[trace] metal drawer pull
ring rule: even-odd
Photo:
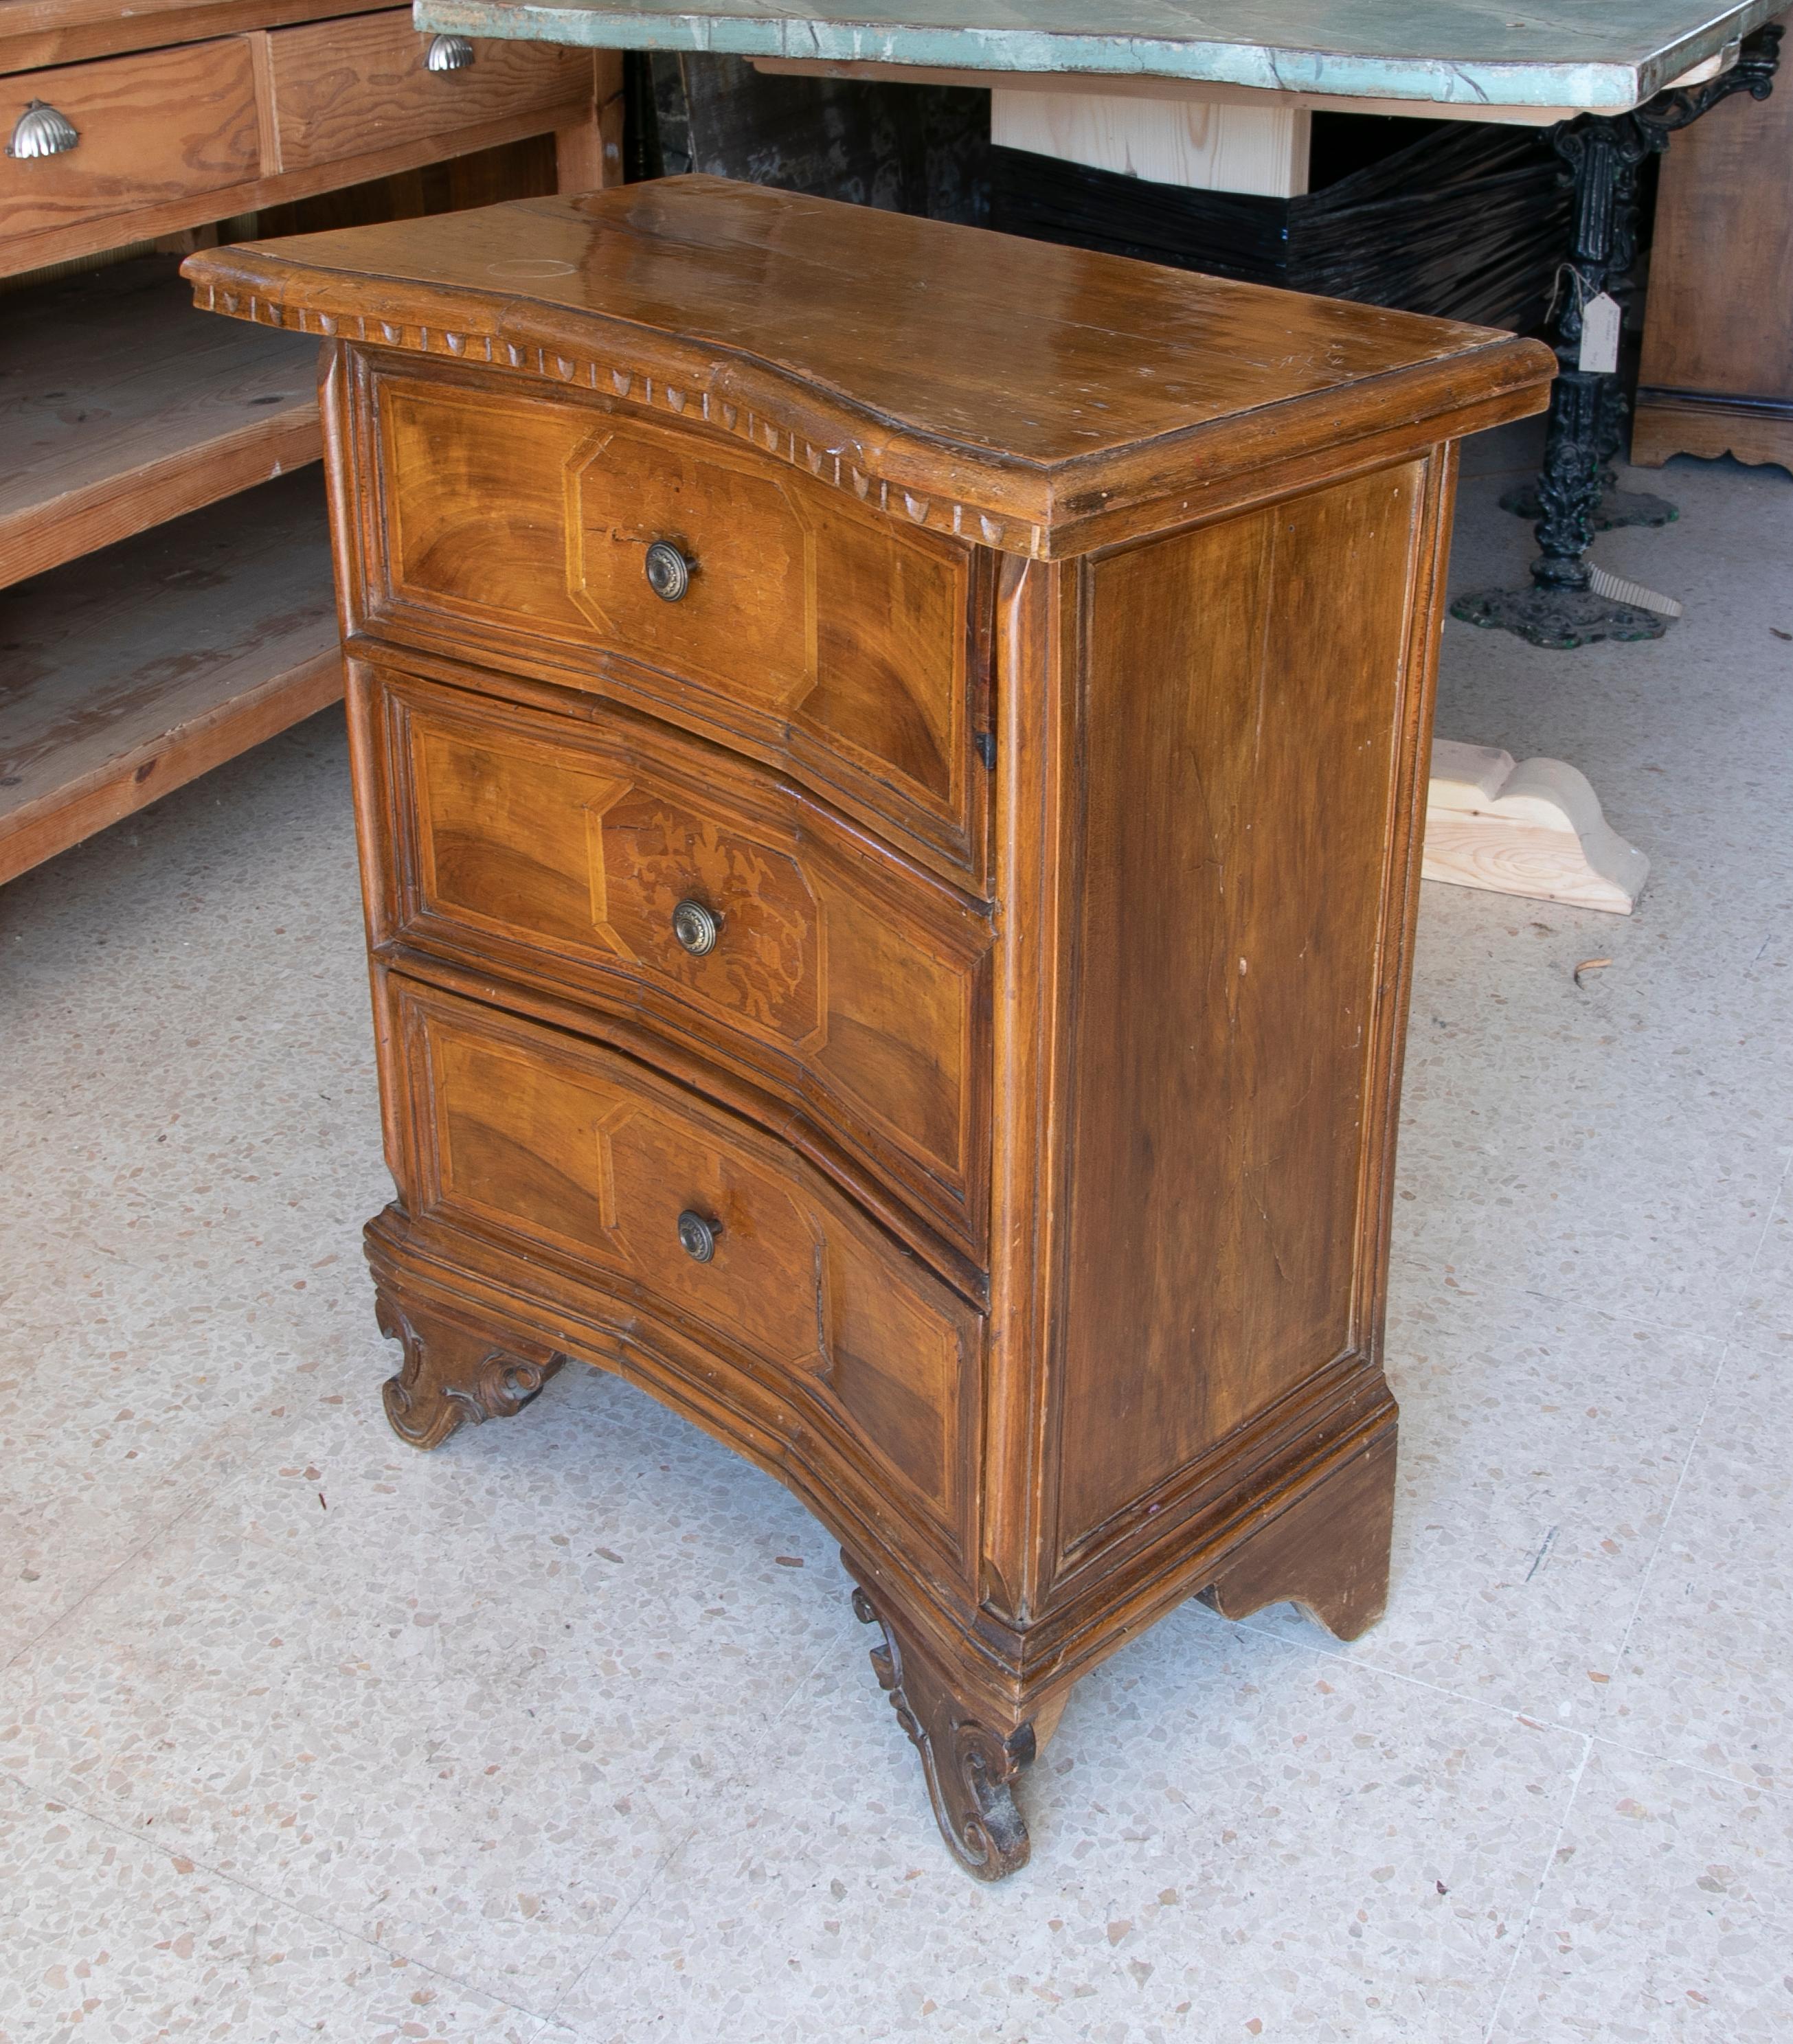
[[[33,98],[16,122],[6,152],[7,156],[20,159],[42,158],[70,152],[78,146],[79,133],[66,117],[47,103]]]
[[[646,548],[645,571],[648,582],[656,594],[668,602],[678,601],[686,594],[690,583],[691,565],[676,547],[666,540],[656,540]]]
[[[678,1219],[678,1233],[680,1247],[695,1261],[706,1264],[713,1259],[721,1225],[707,1219],[692,1209],[682,1211]]]
[[[475,51],[471,40],[456,34],[436,34],[431,40],[425,56],[425,69],[433,73],[446,73],[471,67],[475,60]]]
[[[681,900],[675,908],[671,922],[676,940],[687,953],[701,958],[714,950],[721,931],[721,917],[694,897]]]

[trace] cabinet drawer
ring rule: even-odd
[[[922,1512],[956,1551],[964,1534],[976,1438],[982,1317],[777,1141],[627,1058],[487,1008],[392,979],[408,1090],[407,1202],[414,1215],[510,1242],[609,1294],[628,1315],[662,1324],[810,1412],[818,1427],[872,1460],[883,1493]]]
[[[413,943],[644,1020],[686,1047],[741,1071],[807,1109],[823,1135],[864,1162],[981,1263],[986,1228],[991,920],[962,897],[756,766],[667,728],[611,709],[598,720],[553,715],[388,673],[357,676],[356,701],[384,755],[391,813],[391,933]]]
[[[573,108],[592,97],[594,73],[591,54],[569,48],[512,40],[475,40],[473,63],[464,68],[433,73],[425,65],[433,36],[414,29],[408,9],[274,30],[267,37],[272,104],[279,169],[287,173],[539,110]]]
[[[985,774],[974,753],[973,701],[982,696],[978,557],[972,548],[898,523],[729,433],[593,397],[497,394],[441,374],[371,371],[361,414],[378,482],[363,594],[371,626],[383,634],[596,689],[791,767],[821,793],[956,877],[982,886]],[[655,542],[675,548],[688,577],[675,601],[656,594],[646,571]]]
[[[79,143],[64,153],[21,159],[0,154],[0,236],[31,234],[183,198],[255,179],[260,172],[260,148],[253,67],[248,38],[233,37],[6,77],[0,82],[0,125],[8,134],[30,100],[40,100],[63,114],[79,133]]]

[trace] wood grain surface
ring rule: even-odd
[[[1378,1198],[1366,1162],[1381,1133],[1371,1118],[1376,1010],[1385,985],[1386,863],[1409,724],[1408,617],[1414,559],[1428,538],[1425,470],[1413,463],[1107,559],[1091,571],[1084,720],[1084,877],[1075,958],[1065,1401],[1081,1418],[1062,1448],[1060,1543],[1067,1554],[1249,1420],[1358,1348],[1369,1254],[1364,1201]]]
[[[981,1262],[985,1253],[990,920],[959,895],[757,767],[647,721],[618,716],[571,729],[564,718],[392,675],[368,697],[364,715],[391,792],[392,872],[380,875],[381,935],[637,1016],[813,1109],[825,1125]],[[680,947],[671,924],[675,908],[695,899],[721,924],[714,950],[695,957]]]
[[[975,750],[985,670],[983,590],[966,544],[868,513],[854,498],[682,420],[647,421],[599,395],[549,398],[521,386],[495,393],[463,372],[427,377],[372,372],[357,378],[355,459],[378,479],[378,515],[361,522],[350,610],[377,634],[447,653],[479,647],[494,664],[616,694],[725,742],[754,744],[975,886],[984,879],[986,774]],[[644,576],[648,546],[658,539],[677,545],[691,570],[689,589],[676,603],[657,597]]]
[[[272,30],[266,37],[275,148],[271,170],[293,172],[537,110],[562,107],[591,94],[593,72],[588,56],[543,45],[490,41],[475,43],[472,64],[462,69],[433,74],[425,65],[431,37],[414,28],[408,8]]]
[[[937,1535],[958,1546],[969,1530],[980,1320],[776,1143],[616,1054],[398,981],[392,983],[417,1089],[412,1179],[420,1216],[511,1239],[558,1259],[652,1317],[693,1327],[750,1361],[778,1394],[825,1407],[875,1462],[896,1508],[923,1512]],[[680,1244],[679,1220],[698,1213],[714,1232],[714,1255],[699,1262]]]
[[[29,98],[44,101],[65,116],[80,136],[77,147],[66,153],[34,159],[0,156],[0,240],[37,234],[144,207],[180,202],[256,178],[261,167],[256,90],[249,40],[234,37],[32,73],[28,78],[0,80],[0,121],[8,132]]]
[[[519,369],[711,426],[906,523],[1014,552],[1072,552],[1224,507],[1229,487],[1257,479],[1267,461],[1337,467],[1340,449],[1356,442],[1383,459],[1391,436],[1424,444],[1427,421],[1446,411],[1477,427],[1535,410],[1553,359],[1539,343],[1379,308],[1304,298],[1107,256],[695,175],[480,212],[204,252],[185,267],[207,308],[309,330]]]

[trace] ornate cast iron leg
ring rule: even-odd
[[[920,1753],[933,1808],[943,1837],[961,1867],[979,1881],[998,1881],[1025,1865],[1030,1849],[1028,1831],[1014,1798],[1011,1785],[1037,1751],[1033,1727],[1027,1723],[1006,1735],[978,1720],[934,1658],[897,1631],[890,1616],[856,1580],[864,1573],[843,1554],[848,1573],[856,1577],[852,1608],[862,1623],[879,1624],[883,1637],[870,1657],[881,1686],[888,1692],[897,1717]]]
[[[383,1385],[383,1400],[389,1422],[399,1436],[421,1450],[437,1448],[464,1424],[513,1416],[533,1400],[563,1362],[561,1356],[529,1346],[523,1354],[508,1350],[460,1325],[400,1307],[384,1290],[376,1293],[376,1318],[383,1334],[403,1345],[403,1366]]]
[[[1598,491],[1590,521],[1595,532],[1626,527],[1662,528],[1678,519],[1678,507],[1669,500],[1650,492],[1626,491],[1618,488],[1615,463],[1626,440],[1625,423],[1630,408],[1618,375],[1602,377],[1598,444]],[[1503,494],[1499,501],[1502,508],[1535,522],[1545,515],[1540,483],[1535,479]],[[1628,285],[1624,292],[1613,291],[1628,312],[1631,292]]]
[[[1525,511],[1537,510],[1539,549],[1529,590],[1487,591],[1456,599],[1452,614],[1473,624],[1507,629],[1537,645],[1565,649],[1605,639],[1660,638],[1669,621],[1658,613],[1599,597],[1592,591],[1587,555],[1595,529],[1622,523],[1664,523],[1676,514],[1664,499],[1636,498],[1643,516],[1602,515],[1622,434],[1626,401],[1617,375],[1579,370],[1582,295],[1567,289],[1554,341],[1561,368],[1551,398],[1543,472]],[[1749,38],[1733,68],[1705,85],[1664,94],[1633,113],[1614,117],[1583,115],[1549,132],[1575,194],[1574,236],[1570,259],[1588,298],[1607,291],[1626,306],[1636,253],[1638,171],[1645,159],[1666,148],[1670,135],[1735,91],[1764,99],[1772,90],[1782,29],[1772,25]]]

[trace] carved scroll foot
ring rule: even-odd
[[[1200,1600],[1229,1619],[1241,1619],[1272,1603],[1291,1601],[1340,1640],[1353,1640],[1381,1617],[1387,1601],[1395,1472],[1396,1427],[1391,1424],[1295,1501],[1229,1553]]]
[[[383,1398],[389,1423],[399,1436],[421,1450],[435,1449],[464,1424],[513,1416],[535,1397],[564,1358],[532,1344],[504,1347],[460,1324],[401,1307],[385,1292],[376,1293],[376,1318],[383,1334],[403,1345],[403,1366],[383,1387]]]
[[[943,1838],[961,1866],[977,1880],[995,1882],[1019,1869],[1029,1857],[1029,1836],[1012,1793],[1012,1784],[1036,1750],[1033,1727],[1027,1723],[1005,1735],[983,1723],[960,1700],[937,1661],[909,1639],[903,1639],[862,1585],[853,1596],[853,1610],[862,1623],[879,1624],[883,1642],[871,1654],[873,1668],[902,1724],[921,1754],[930,1799]]]

